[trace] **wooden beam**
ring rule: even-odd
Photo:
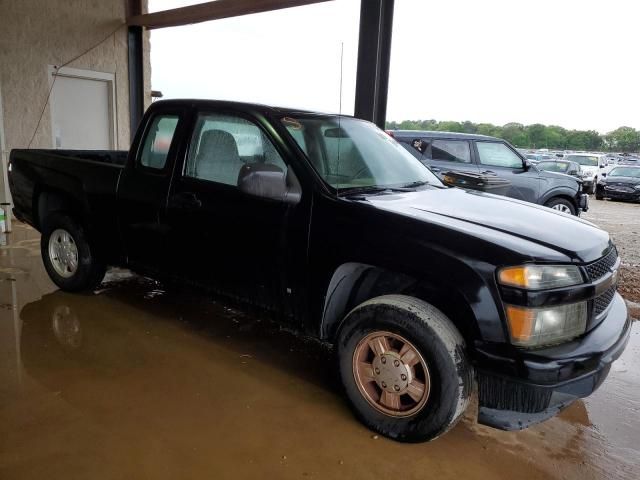
[[[126,17],[129,18],[143,14],[142,4],[142,0],[124,0],[125,6]]]
[[[324,2],[332,0],[216,0],[208,2],[185,7],[144,14],[134,15],[128,18],[127,22],[129,26],[142,26],[148,29],[171,27],[192,24],[207,21],[251,14]]]

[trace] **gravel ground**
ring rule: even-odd
[[[581,217],[592,222],[610,233],[617,247],[622,260],[620,275],[619,291],[628,302],[632,316],[636,319],[640,319],[640,204],[636,204],[599,200],[595,200],[591,197],[590,210]]]

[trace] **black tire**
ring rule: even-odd
[[[68,215],[58,212],[53,212],[42,221],[41,253],[45,268],[51,279],[61,290],[72,292],[79,292],[92,290],[100,284],[104,277],[106,270],[106,265],[98,259],[87,238],[81,225]],[[49,253],[49,243],[52,233],[60,229],[67,231],[72,238],[78,251],[77,267],[72,275],[68,277],[64,277],[57,272]]]
[[[566,207],[569,211],[564,213],[569,213],[575,216],[577,213],[576,208],[572,202],[564,198],[556,197],[547,201],[544,206],[551,208],[558,209],[555,207],[562,206]]]
[[[416,442],[433,440],[453,427],[467,407],[473,384],[473,369],[466,356],[464,340],[451,321],[440,311],[433,306],[416,298],[399,295],[386,295],[366,301],[349,313],[339,331],[336,348],[343,387],[355,414],[367,427],[387,437],[404,442]],[[376,331],[389,332],[402,336],[414,345],[427,364],[430,378],[430,389],[426,401],[420,409],[408,416],[393,416],[380,411],[367,400],[358,387],[354,372],[354,357],[358,344],[368,335]]]

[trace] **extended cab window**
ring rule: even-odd
[[[506,145],[500,142],[476,142],[479,156],[479,160],[482,165],[519,169],[523,168],[523,162],[521,158]]]
[[[266,163],[275,165],[286,171],[287,167],[273,145],[258,126],[246,119],[234,116],[218,114],[201,114],[196,123],[188,157],[185,174],[190,177],[236,186],[241,168],[246,164],[255,163]]]
[[[462,163],[471,163],[470,147],[468,141],[450,140],[434,140],[431,145],[432,147],[432,160],[437,161],[448,161]]]
[[[152,121],[146,136],[142,149],[140,159],[140,164],[145,167],[160,170],[165,167],[168,154],[179,117],[176,115],[158,115]]]

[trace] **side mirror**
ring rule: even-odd
[[[578,175],[579,172],[576,170],[571,170],[567,172],[569,175]]]
[[[605,168],[605,165],[600,165],[600,168],[603,169]]]
[[[526,172],[527,171],[531,169],[533,165],[531,161],[528,159],[524,159],[523,162],[523,168]]]
[[[607,174],[606,173],[602,173],[601,175],[603,178],[607,176]]]
[[[290,168],[286,174],[281,168],[273,164],[259,163],[245,164],[240,170],[238,178],[238,187],[240,191],[249,195],[295,204],[299,202],[301,195],[301,188],[296,176]]]

